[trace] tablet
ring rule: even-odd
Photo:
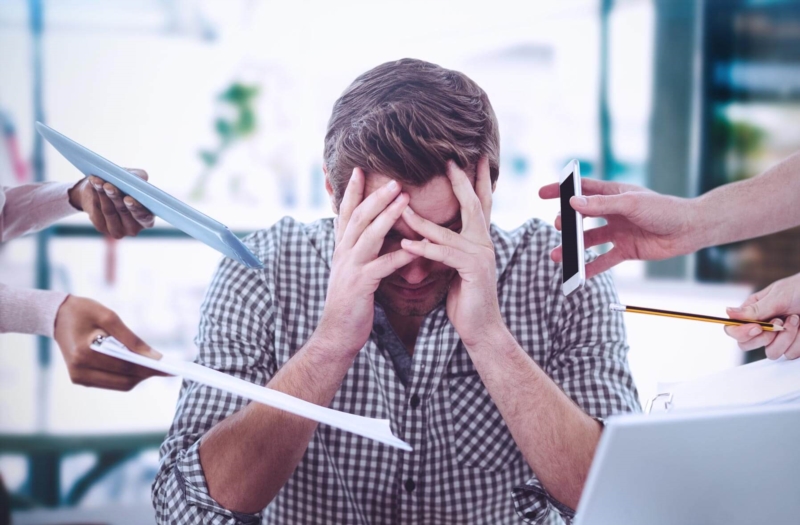
[[[229,228],[161,190],[155,186],[107,160],[40,122],[36,122],[36,129],[51,145],[86,176],[93,175],[118,187],[121,191],[137,200],[154,214],[182,231],[248,268],[261,269],[265,266],[240,239],[232,233]]]
[[[715,525],[789,524],[800,523],[800,405],[774,406],[651,415],[636,414],[612,417],[608,419],[578,506],[575,525],[607,525],[630,524],[665,525],[692,524]]]

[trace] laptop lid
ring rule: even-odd
[[[784,524],[800,524],[800,405],[776,406],[652,415],[633,414],[610,418],[600,442],[578,508],[575,525],[604,525],[637,524],[659,525],[688,524],[750,525],[755,523]]]

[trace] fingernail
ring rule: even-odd
[[[733,312],[737,312],[737,313],[742,311],[742,308],[740,307],[727,307],[727,311]]]
[[[102,190],[102,184],[98,183],[93,183],[93,187],[98,191]]]
[[[755,336],[762,332],[760,327],[754,327],[749,331],[749,335],[751,336]]]
[[[396,181],[394,180],[392,180],[387,186],[388,190],[392,191],[396,189],[398,185]]]
[[[586,198],[581,196],[576,196],[578,197],[573,197],[575,203],[581,206],[585,206],[588,202]]]
[[[406,207],[403,213],[407,215],[414,215],[415,213],[410,207]]]
[[[116,191],[115,191],[111,189],[106,188],[105,191],[107,195],[112,196],[116,195]]]
[[[796,316],[798,315],[793,315],[790,317],[790,321],[791,325],[796,327],[797,326],[800,324],[800,317]]]

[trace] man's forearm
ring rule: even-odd
[[[317,422],[257,403],[250,403],[247,407],[217,424],[201,439],[200,458],[210,495],[221,505],[229,510],[246,513],[256,513],[265,508],[285,484],[302,458],[317,426]],[[280,369],[267,386],[274,389],[322,406],[329,405],[354,359],[354,355],[331,348],[322,337],[312,337],[308,343]]]
[[[795,204],[800,192],[800,153],[796,153],[758,176],[747,180],[722,186],[693,200],[697,221],[696,227],[700,240],[696,249],[730,243],[765,235],[800,225],[800,208]]]
[[[601,432],[601,425],[581,410],[522,349],[508,330],[504,327],[494,330],[494,336],[485,338],[489,343],[467,349],[483,382],[503,417],[523,455],[551,496],[573,509],[577,506]]]

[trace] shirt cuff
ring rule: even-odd
[[[54,334],[55,322],[58,310],[67,297],[66,293],[54,291],[18,288],[10,287],[0,284],[0,333],[9,332],[40,335],[53,338]]]
[[[551,496],[536,477],[532,477],[523,485],[514,487],[512,491],[515,510],[525,523],[537,524],[542,523],[550,523],[547,518],[556,512],[566,524],[571,524],[575,514],[574,510],[561,503]]]
[[[261,522],[261,514],[249,514],[236,512],[226,509],[219,504],[210,496],[199,456],[200,439],[188,449],[181,451],[173,468],[177,480],[186,502],[202,509],[234,519],[237,524],[248,525],[255,525]]]

